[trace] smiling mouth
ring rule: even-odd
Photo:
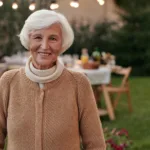
[[[40,54],[42,56],[50,56],[52,54],[48,52],[38,52],[38,54]]]

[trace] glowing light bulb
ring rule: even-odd
[[[0,0],[0,7],[3,6],[3,1]]]
[[[104,5],[105,3],[105,1],[103,0],[97,0],[100,5]]]
[[[35,3],[34,2],[29,5],[29,10],[34,11],[35,9]]]
[[[18,5],[15,1],[12,5],[13,10],[14,9],[18,9]]]
[[[71,7],[78,8],[79,6],[79,5],[78,1],[71,1],[70,4]]]
[[[53,3],[50,5],[50,9],[54,10],[55,9],[59,8],[59,5],[57,3]]]

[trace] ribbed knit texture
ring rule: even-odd
[[[44,87],[44,83],[40,83],[41,78],[40,77],[44,78],[45,76],[45,81],[47,81],[47,77],[50,77],[50,81],[49,82],[54,78],[51,78],[52,74],[55,73],[57,65],[56,67],[56,65],[51,68],[44,70],[42,70],[36,69],[33,65],[31,61],[28,63],[27,63],[26,67],[27,67],[29,68],[24,70],[27,71],[28,69],[31,73],[28,75],[30,76],[30,74],[32,74],[33,72],[34,75],[31,76],[33,76],[33,78],[35,74],[36,76],[36,77],[38,80],[38,75],[39,77],[39,81],[37,80],[39,84],[40,88],[42,89]],[[45,82],[43,80],[42,78],[42,82]],[[28,72],[25,73],[28,74]],[[61,71],[62,73],[62,70]]]
[[[47,83],[51,81],[55,80],[62,74],[64,67],[65,66],[61,63],[59,59],[57,59],[56,66],[56,67],[55,71],[51,74],[51,72],[48,76],[47,72],[48,73],[52,71],[50,70],[36,70],[37,74],[35,74],[31,71],[30,64],[32,62],[32,58],[31,55],[28,59],[27,63],[26,61],[25,72],[27,77],[34,82],[39,83]],[[39,72],[41,75],[42,76],[39,76]],[[35,71],[35,70],[36,69],[32,70]]]
[[[56,69],[56,65],[51,68],[45,70],[41,70],[37,69],[33,66],[32,61],[29,65],[31,72],[36,75],[40,77],[46,77],[53,74],[54,73]]]
[[[6,136],[6,132],[7,130],[8,142],[8,146],[7,150],[80,150],[80,135],[81,135],[83,144],[86,150],[104,150],[106,149],[101,125],[97,111],[96,105],[92,90],[90,85],[88,81],[85,76],[79,73],[72,72],[65,69],[61,75],[57,79],[45,84],[44,89],[40,89],[37,83],[32,81],[26,77],[24,68],[17,70],[12,70],[5,73],[3,75],[0,79],[0,150],[4,149],[4,140]]]

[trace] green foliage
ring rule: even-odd
[[[8,0],[6,1],[4,1],[4,5],[1,7],[0,8],[0,45],[1,55],[10,55],[19,51],[24,51],[24,49],[21,45],[18,37],[17,36],[19,33],[23,25],[25,20],[30,13],[28,9],[28,2],[26,1],[20,1],[19,6],[20,7],[16,10],[11,9],[12,1]]]
[[[98,48],[100,52],[103,51],[112,51],[111,40],[112,42],[112,36],[111,31],[113,26],[116,25],[115,23],[111,22],[98,23],[93,26],[90,25],[90,23],[85,25],[83,24],[78,24],[78,27],[76,24],[78,23],[74,21],[72,23],[72,27],[74,31],[75,37],[74,43],[73,44],[66,53],[68,53],[72,54],[76,53],[80,55],[81,53],[81,49],[83,48],[87,48],[90,55],[91,55],[93,51],[97,48]]]
[[[142,11],[149,7],[150,2],[147,0],[131,0],[133,1],[129,0],[114,0],[115,3],[122,9],[123,9],[128,12],[128,11],[131,12],[131,11],[136,12],[140,10]]]
[[[73,45],[69,48],[69,50],[64,53],[77,54],[81,55],[81,49],[84,48],[88,48],[90,50],[92,46],[91,45],[91,41],[92,35],[90,29],[90,24],[83,25],[82,23],[80,24],[74,20],[71,23],[74,33],[75,38],[74,41]]]
[[[127,66],[129,65],[133,67],[133,72],[131,73],[138,75],[150,75],[150,62],[149,64],[150,56],[150,44],[148,39],[150,39],[150,32],[149,28],[150,20],[150,1],[144,0],[131,0],[133,1],[125,0],[116,0],[116,2],[123,10],[124,8],[124,13],[120,14],[121,20],[122,18],[123,25],[120,29],[113,32],[113,38],[114,36],[113,43],[114,53],[117,57],[117,61],[119,65]],[[140,67],[140,72],[139,70]]]
[[[102,23],[99,23],[95,24],[92,35],[91,42],[92,48],[93,46],[92,51],[93,51],[95,47],[99,47],[98,48],[100,52],[105,51],[111,52],[113,50],[112,47],[113,49],[112,44],[112,38],[113,40],[112,33],[113,27],[116,26],[116,23],[112,22],[106,22]]]

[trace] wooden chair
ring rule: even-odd
[[[112,101],[113,108],[116,109],[117,106],[120,98],[121,94],[124,93],[127,95],[127,99],[129,111],[132,112],[132,106],[131,102],[130,91],[128,79],[132,69],[133,68],[130,67],[126,68],[121,68],[117,70],[115,70],[115,73],[121,75],[123,75],[123,78],[120,86],[118,87],[116,87],[111,84],[107,86],[105,86],[103,90],[107,93],[108,97],[107,95],[107,100],[108,98],[111,102]],[[115,93],[117,94],[114,100],[113,101],[110,95],[111,94],[112,94]],[[100,87],[98,89],[101,93],[102,88]]]

